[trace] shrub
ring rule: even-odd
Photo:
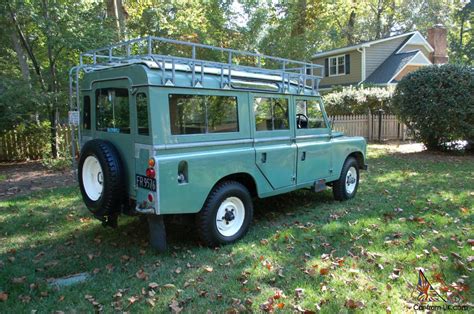
[[[393,88],[377,87],[364,88],[360,87],[361,88],[345,88],[338,90],[336,90],[323,96],[325,108],[329,115],[356,114],[367,114],[369,109],[374,113],[381,108],[387,113],[391,113],[391,101],[393,90]]]
[[[424,143],[429,150],[437,150],[449,148],[450,143],[460,140],[474,141],[474,72],[472,68],[458,65],[443,65],[424,67],[405,76],[397,85],[392,102],[394,111],[399,117],[411,130],[417,139]]]

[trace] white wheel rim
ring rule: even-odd
[[[239,198],[235,197],[227,197],[221,204],[217,212],[216,219],[216,223],[218,232],[225,237],[229,237],[233,236],[238,233],[242,226],[244,222],[245,216],[245,208],[243,202]]]
[[[103,191],[103,174],[101,166],[98,160],[95,156],[88,156],[85,160],[83,165],[82,172],[82,176],[83,186],[86,193],[90,200],[97,201],[100,197]]]
[[[357,183],[357,171],[355,167],[350,167],[346,175],[346,191],[348,194],[352,194],[354,191],[356,187]]]

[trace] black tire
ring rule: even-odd
[[[212,190],[200,212],[197,214],[196,221],[199,236],[206,245],[213,247],[232,243],[243,237],[248,232],[253,216],[253,206],[251,196],[247,188],[239,182],[233,181],[227,181],[220,183]],[[229,197],[236,197],[243,203],[245,215],[244,218],[243,223],[238,231],[233,236],[225,236],[218,230],[216,218],[220,205]]]
[[[78,167],[78,179],[83,200],[90,211],[96,216],[100,217],[107,216],[119,212],[124,199],[125,189],[125,179],[124,168],[117,150],[112,143],[104,140],[95,139],[86,143],[81,150]],[[102,182],[103,187],[102,192],[98,199],[94,200],[89,197],[84,187],[83,172],[84,163],[88,156],[94,156],[98,161],[102,170]]]
[[[356,194],[358,188],[359,182],[359,168],[356,158],[350,157],[346,159],[346,160],[342,168],[341,174],[338,180],[333,182],[333,195],[336,200],[340,201],[344,201],[353,198]],[[352,192],[348,192],[346,187],[347,173],[351,167],[355,168],[357,174],[356,183],[355,187]]]

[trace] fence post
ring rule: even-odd
[[[368,123],[368,139],[369,141],[372,140],[372,116],[370,108],[369,108],[367,117]]]
[[[379,109],[378,112],[379,123],[378,128],[378,141],[381,142],[382,142],[382,119],[384,110],[383,109]]]

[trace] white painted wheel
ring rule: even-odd
[[[86,158],[83,165],[82,170],[82,180],[85,191],[90,200],[95,201],[99,199],[103,192],[103,184],[104,180],[103,173],[101,166],[97,158],[91,155]]]
[[[226,237],[231,237],[238,233],[242,227],[245,219],[245,207],[243,202],[237,197],[232,196],[225,199],[220,205],[216,215],[216,225],[219,233]]]
[[[352,166],[349,169],[347,172],[346,176],[345,185],[347,194],[352,194],[354,191],[356,187],[357,183],[357,172],[356,168]]]

